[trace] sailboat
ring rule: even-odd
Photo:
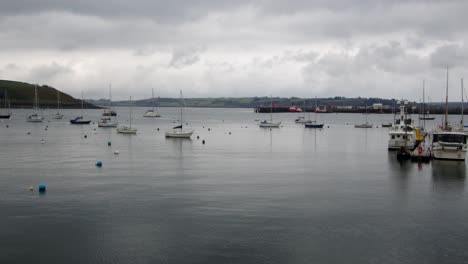
[[[12,114],[10,108],[10,104],[9,99],[7,95],[7,91],[5,88],[4,93],[4,110],[5,112],[0,113],[0,119],[10,119],[10,118]]]
[[[181,103],[180,112],[180,125],[177,126],[165,132],[165,137],[178,138],[190,138],[194,131],[193,129],[184,129],[183,126],[183,108],[185,104],[183,100],[182,91],[180,91],[180,99]]]
[[[102,113],[103,117],[98,121],[98,127],[117,127],[118,122],[117,121],[112,119],[112,115],[106,115],[106,113],[115,113],[112,109],[112,103],[111,90],[111,86],[109,86],[109,108],[104,110],[103,115]]]
[[[70,121],[71,124],[79,125],[83,125],[90,124],[91,120],[84,120],[83,117],[83,107],[84,101],[83,97],[83,93],[82,91],[81,108],[81,116],[79,116],[71,120]]]
[[[463,125],[459,129],[452,127],[448,122],[448,67],[447,69],[446,99],[445,119],[444,124],[433,132],[432,137],[432,154],[435,159],[465,161],[466,154],[467,150],[467,136],[463,130]],[[462,90],[462,105],[463,103],[463,78],[461,81]],[[463,106],[462,108],[461,123],[462,125],[463,123]]]
[[[54,116],[53,119],[63,119],[63,114],[60,114],[59,110],[60,108],[60,93],[57,89],[57,112]]]
[[[148,110],[144,113],[143,117],[153,117],[151,118],[157,117],[161,117],[161,115],[156,111],[155,110],[154,92],[154,89],[152,89],[152,109]]]
[[[35,85],[34,93],[35,91],[33,106],[35,113],[29,116],[28,115],[27,121],[30,122],[43,122],[44,117],[43,119],[42,115],[39,115],[38,112],[38,98],[37,89],[37,85]]]
[[[423,110],[422,108],[423,115],[418,118],[421,120],[434,120],[435,118],[435,117],[430,115],[430,105],[428,108],[427,114],[426,112],[425,95],[425,89],[424,80],[423,82]]]
[[[121,126],[117,128],[117,133],[126,134],[135,134],[137,133],[137,129],[136,128],[132,128],[132,98],[130,95],[130,101],[129,99],[130,104],[129,117],[129,126]]]
[[[104,109],[102,116],[108,117],[117,116],[117,115],[116,111],[112,109],[112,104],[111,89],[111,85],[109,85],[109,107],[108,109]],[[100,119],[102,120],[105,119],[105,118]],[[107,119],[111,119],[109,118],[107,118]]]
[[[309,119],[307,119],[306,121],[305,116],[299,116],[299,117],[295,119],[295,123],[300,124],[308,123],[313,122],[310,119],[310,111],[309,113]],[[306,101],[304,101],[304,110],[301,109],[301,111],[294,111],[297,112],[301,112],[306,111]],[[291,112],[291,111],[292,110],[288,111]],[[296,108],[299,109],[301,108]]]
[[[270,121],[265,120],[260,123],[259,126],[265,128],[279,128],[281,124],[281,122],[273,122],[273,101],[271,96],[271,106],[270,117]]]
[[[323,128],[324,124],[322,123],[317,123],[317,112],[316,110],[314,114],[315,118],[314,121],[311,121],[304,124],[305,126],[305,128]],[[316,104],[315,108],[317,109],[317,98],[315,98],[315,104]],[[309,115],[310,117],[310,113],[309,111]]]
[[[373,125],[368,123],[367,103],[365,101],[365,123],[361,124],[355,124],[354,128],[372,128],[373,126]]]

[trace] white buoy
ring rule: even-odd
[[[31,185],[29,188],[30,191],[33,191],[34,189],[33,185],[32,187]]]
[[[114,153],[116,155],[120,154],[119,153],[119,150],[115,150]]]
[[[41,141],[41,144],[44,144],[45,142],[45,140],[43,138]]]

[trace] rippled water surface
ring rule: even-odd
[[[294,123],[297,114],[275,114],[274,118],[283,122],[283,127],[271,130],[259,128],[256,120],[268,119],[270,114],[256,114],[250,109],[207,109],[187,108],[185,112],[187,121],[196,131],[191,140],[165,139],[163,131],[177,124],[178,108],[161,108],[162,118],[149,119],[141,117],[146,108],[135,108],[133,122],[139,133],[134,136],[116,134],[115,130],[99,128],[95,125],[83,126],[69,125],[67,120],[80,111],[65,110],[66,119],[59,121],[50,119],[42,124],[24,122],[30,110],[15,110],[13,119],[0,122],[0,263],[464,263],[468,262],[468,201],[465,184],[466,164],[461,162],[434,162],[427,164],[399,163],[387,149],[387,130],[379,125],[391,121],[392,115],[369,115],[369,121],[379,126],[372,129],[355,129],[352,124],[365,122],[361,114],[319,114],[318,118],[327,124],[323,130],[307,129]],[[128,122],[128,108],[117,108],[121,124]],[[86,110],[87,115],[96,122],[101,110]],[[42,195],[36,191],[39,183],[47,184],[47,193]],[[433,127],[441,120],[439,116],[435,121],[427,121],[427,127]],[[96,160],[102,160],[103,168],[95,167]],[[46,111],[45,116],[52,116],[55,111]]]

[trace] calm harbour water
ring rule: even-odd
[[[282,129],[259,129],[257,120],[269,119],[269,114],[256,114],[250,109],[212,109],[186,108],[185,117],[196,131],[191,140],[165,139],[163,130],[173,126],[178,117],[178,108],[161,108],[162,118],[149,119],[141,117],[146,108],[135,108],[133,122],[138,131],[137,136],[117,135],[114,129],[69,125],[67,120],[80,111],[64,109],[65,119],[41,123],[26,123],[26,117],[32,110],[15,110],[12,120],[0,122],[0,263],[464,263],[468,262],[468,199],[465,186],[466,164],[461,162],[433,162],[428,164],[400,163],[387,150],[388,129],[379,124],[393,120],[392,115],[369,115],[369,121],[380,127],[371,129],[355,129],[352,124],[365,122],[363,114],[321,114],[317,117],[328,125],[322,130],[307,129],[293,122],[298,114],[275,114],[273,118],[284,123]],[[47,183],[47,193],[43,195],[27,189],[40,183]],[[128,108],[117,108],[121,124],[128,121]],[[86,110],[87,115],[97,122],[101,110]],[[438,116],[435,121],[426,121],[429,128],[441,121]],[[103,168],[95,167],[96,160],[102,160]],[[56,113],[51,110],[45,112],[46,117]],[[452,116],[454,122],[459,118]]]

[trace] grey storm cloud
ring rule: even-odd
[[[84,86],[92,96],[105,97],[107,83],[113,83],[116,98],[126,98],[130,92],[136,97],[147,97],[150,86],[157,88],[161,96],[177,96],[178,89],[184,89],[185,96],[256,96],[270,94],[281,96],[375,96],[419,98],[419,89],[414,88],[423,79],[427,80],[429,93],[439,94],[438,87],[443,78],[442,69],[450,66],[453,76],[463,77],[468,67],[468,28],[464,24],[468,2],[463,0],[302,0],[222,1],[218,0],[170,1],[139,0],[133,1],[94,1],[22,0],[0,2],[0,78],[51,84],[77,96]]]

